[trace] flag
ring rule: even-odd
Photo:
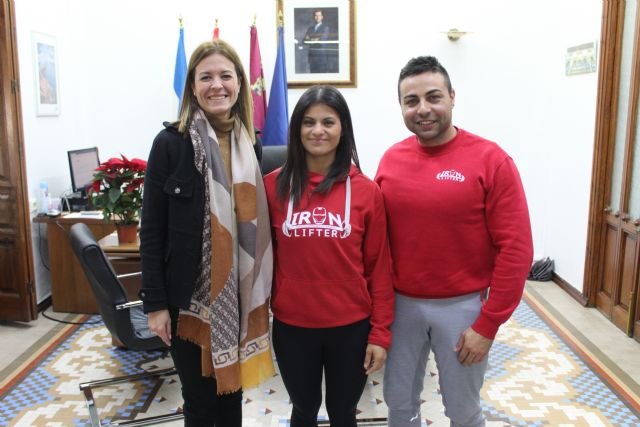
[[[218,20],[216,17],[215,21],[213,33],[213,40],[215,40],[219,39],[219,33]]]
[[[260,132],[263,132],[266,112],[266,99],[263,70],[261,61],[261,57],[258,38],[257,29],[255,24],[251,26],[250,33],[250,85],[253,103],[253,124],[255,129]]]
[[[287,82],[284,44],[283,25],[278,25],[278,45],[277,54],[272,83],[270,91],[263,138],[263,145],[287,145],[288,117],[288,101]]]
[[[187,67],[185,50],[184,45],[184,30],[182,20],[182,18],[179,19],[180,24],[179,39],[177,50],[175,66],[173,87],[179,101],[179,111],[181,106],[187,72]]]

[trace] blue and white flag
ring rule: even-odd
[[[187,72],[187,65],[184,44],[184,30],[182,22],[180,18],[180,27],[179,38],[176,56],[173,87],[179,101],[179,112],[181,106]]]

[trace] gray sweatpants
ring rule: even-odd
[[[433,351],[439,374],[439,384],[446,415],[451,421],[451,426],[460,427],[479,427],[485,425],[485,419],[482,413],[480,403],[480,390],[483,384],[488,357],[481,362],[470,366],[463,366],[457,359],[458,354],[453,351],[460,336],[477,318],[482,304],[480,292],[462,296],[443,299],[419,299],[396,294],[395,307],[395,317],[392,327],[392,343],[385,366],[384,385],[384,396],[389,409],[388,426],[393,427],[417,427],[421,425],[420,404],[420,395],[423,389],[426,366],[429,353]]]

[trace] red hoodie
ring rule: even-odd
[[[392,321],[394,300],[385,213],[382,195],[376,184],[362,174],[356,167],[351,167],[348,180],[337,181],[328,194],[312,193],[325,176],[310,173],[308,186],[297,206],[291,206],[289,196],[283,201],[276,196],[276,180],[279,169],[267,175],[264,179],[269,205],[273,236],[275,264],[275,277],[272,291],[271,306],[275,317],[282,322],[299,327],[320,328],[344,326],[370,317],[371,329],[368,342],[388,349],[391,341],[390,325]]]

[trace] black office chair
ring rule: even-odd
[[[261,170],[263,175],[266,175],[284,164],[286,159],[287,153],[287,145],[278,145],[276,146],[263,146],[262,151],[262,157]]]
[[[119,279],[126,276],[137,275],[141,273],[135,273],[117,276],[110,262],[96,241],[91,231],[85,223],[75,223],[70,230],[71,246],[79,261],[89,282],[97,302],[102,319],[113,338],[127,348],[133,350],[164,350],[168,348],[161,339],[148,330],[146,315],[142,312],[142,301],[130,301]],[[175,367],[136,374],[88,382],[78,385],[83,393],[89,410],[92,427],[102,427],[91,389],[119,383],[140,380],[145,378],[170,376],[176,374]],[[130,421],[118,422],[118,426],[139,426],[180,419],[184,416],[180,413],[167,414]]]

